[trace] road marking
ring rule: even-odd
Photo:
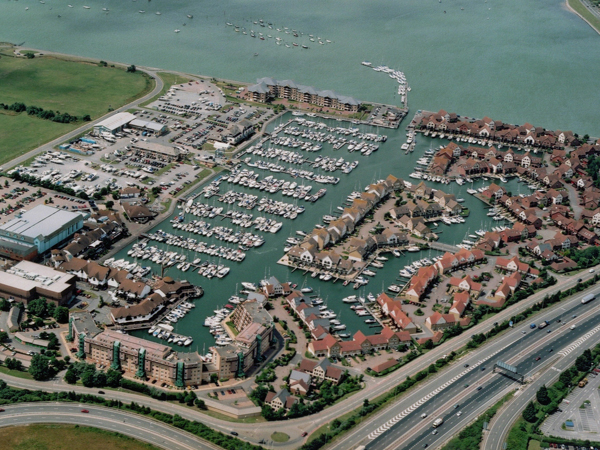
[[[513,343],[511,343],[496,351],[485,358],[478,361],[462,372],[458,375],[447,381],[403,411],[387,421],[387,422],[369,434],[367,438],[370,440],[375,440],[398,422],[413,412],[429,400],[440,393],[442,391],[473,370],[507,348],[513,345]]]
[[[562,356],[566,356],[573,351],[578,347],[584,342],[600,330],[600,326],[597,326],[584,335],[575,341],[570,345],[558,353],[558,354]]]

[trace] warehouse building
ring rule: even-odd
[[[148,121],[141,119],[135,119],[129,123],[129,128],[133,129],[148,133],[148,134],[156,136],[160,136],[167,132],[168,128],[166,125],[152,121]]]
[[[131,122],[137,117],[131,113],[125,112],[114,114],[114,115],[100,122],[94,126],[94,135],[100,135],[103,133],[109,133],[114,134],[121,131]]]
[[[0,226],[0,255],[17,260],[32,260],[41,254],[72,237],[75,233],[83,227],[84,215],[78,212],[73,212],[44,205],[39,205]]]
[[[0,272],[0,297],[11,299],[27,304],[31,301],[39,298],[44,297],[58,305],[63,305],[68,304],[75,294],[76,290],[76,277],[70,274],[58,271],[49,267],[27,261],[22,261],[5,272]]]
[[[136,156],[144,157],[168,162],[179,161],[183,159],[184,154],[177,148],[166,146],[161,144],[142,141],[139,141],[131,145],[132,150],[136,151]]]

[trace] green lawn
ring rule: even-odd
[[[596,31],[600,33],[600,19],[589,11],[581,2],[580,0],[568,0],[568,5],[588,21]]]
[[[20,378],[32,380],[34,378],[28,373],[30,372],[25,371],[11,370],[4,366],[0,366],[0,373],[6,374],[9,375]]]
[[[289,441],[290,436],[282,432],[275,432],[271,435],[271,439],[275,442],[279,442],[280,443]]]
[[[0,441],[4,450],[133,450],[158,450],[157,447],[136,440],[118,433],[102,430],[96,428],[73,425],[43,424],[34,424],[26,426],[13,426],[0,429]]]
[[[153,88],[154,82],[141,72],[133,74],[121,69],[99,66],[89,63],[68,61],[47,57],[31,59],[24,59],[1,55],[0,60],[0,103],[9,104],[21,102],[28,106],[36,106],[49,110],[64,112],[77,116],[89,115],[94,119],[107,113],[110,107],[117,108],[147,93]],[[0,165],[42,144],[58,137],[82,125],[85,122],[63,124],[36,118],[23,113],[16,115],[0,114]]]

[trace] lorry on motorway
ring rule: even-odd
[[[444,421],[443,418],[439,418],[435,420],[432,425],[433,425],[434,428],[436,428],[442,425]]]
[[[588,382],[588,380],[589,379],[585,378],[579,382],[578,385],[581,388],[585,387]]]
[[[540,323],[538,327],[541,329],[544,328],[550,324],[549,321],[545,321],[541,323]]]
[[[585,304],[595,299],[595,294],[589,294],[582,298],[581,303],[584,304]]]

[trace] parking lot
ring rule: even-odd
[[[34,177],[42,182],[58,184],[71,189],[78,195],[85,193],[90,199],[100,191],[111,192],[131,186],[144,187],[160,186],[165,195],[176,193],[192,182],[203,165],[211,167],[224,161],[231,146],[223,142],[233,131],[230,127],[245,118],[255,125],[272,117],[271,109],[235,104],[225,104],[225,97],[217,86],[207,81],[195,81],[173,87],[165,96],[150,105],[146,108],[131,111],[138,119],[167,127],[157,133],[139,128],[126,128],[115,135],[85,136],[76,141],[64,144],[59,150],[39,155],[26,167],[19,166],[19,172]],[[38,189],[29,187],[29,192],[9,192],[5,204],[17,197],[29,197]],[[171,154],[144,150],[139,148],[154,145],[170,149]],[[74,206],[88,207],[84,203],[75,200],[63,205],[70,209]],[[0,215],[4,205],[0,196]],[[3,186],[0,195],[7,193]]]
[[[559,406],[559,410],[548,418],[540,427],[544,434],[561,437],[567,439],[598,440],[598,433],[600,433],[600,415],[599,411],[600,403],[600,395],[598,390],[600,385],[600,377],[592,373],[586,377],[589,381],[584,388],[576,387]],[[572,427],[567,425],[568,420],[572,422]]]

